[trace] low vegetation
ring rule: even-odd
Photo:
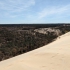
[[[16,27],[18,26],[14,27],[10,27],[4,26],[5,27],[1,26],[0,29],[0,61],[7,59],[20,54],[30,51],[34,49],[36,49],[43,46],[44,45],[45,45],[51,42],[56,38],[58,37],[58,35],[52,32],[48,32],[47,34],[39,33],[40,32],[35,32],[35,29],[37,28],[33,27],[23,27],[25,26],[18,27],[20,26]],[[69,31],[70,29],[70,25],[69,27],[63,26],[59,26],[61,27],[53,27],[54,29],[58,29],[62,32],[61,33],[60,35],[65,33]]]

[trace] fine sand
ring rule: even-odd
[[[29,52],[15,57],[11,58],[7,60],[1,61],[0,64],[0,70],[70,70],[70,32],[66,33],[66,34],[61,36],[57,38],[57,40],[51,43],[40,48]]]

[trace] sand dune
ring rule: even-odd
[[[69,32],[64,35],[60,36],[60,38],[57,38],[57,40],[47,45],[43,46],[43,47],[32,51],[18,56],[12,58],[7,60],[5,60],[1,62],[0,63],[0,70],[70,70],[70,32]]]

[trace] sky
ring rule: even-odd
[[[70,23],[70,0],[0,0],[0,24],[12,24],[27,23]]]

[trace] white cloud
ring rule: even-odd
[[[38,13],[38,15],[40,19],[46,17],[53,15],[56,16],[54,15],[59,15],[63,14],[67,12],[70,12],[70,5],[65,5],[67,6],[58,7],[54,6],[56,7],[46,8],[44,9]]]
[[[13,14],[12,13],[17,13],[20,14],[21,12],[23,12],[29,9],[28,8],[32,6],[35,5],[35,0],[2,0],[2,1],[0,1],[0,10],[3,11],[3,14],[6,14],[7,15],[7,12],[11,17]],[[1,15],[1,14],[0,14]],[[14,15],[15,15],[15,14]]]

